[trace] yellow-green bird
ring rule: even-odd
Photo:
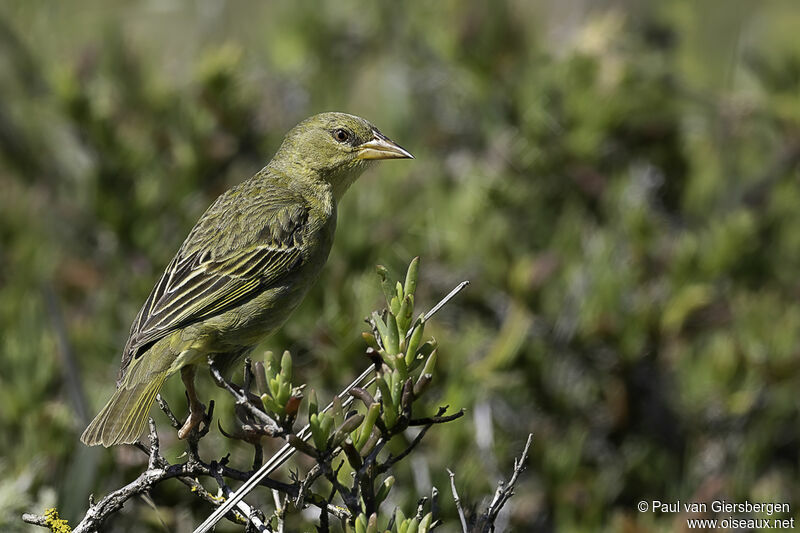
[[[287,135],[271,162],[254,176],[222,194],[200,218],[153,289],[133,323],[124,349],[116,392],[80,437],[85,444],[106,446],[137,441],[143,431],[151,405],[167,377],[180,370],[189,398],[191,412],[178,435],[183,439],[202,420],[204,408],[194,390],[195,367],[213,356],[215,364],[225,368],[253,349],[263,339],[281,326],[312,286],[327,258],[333,242],[339,199],[373,160],[414,157],[361,117],[333,112],[316,115],[298,124]]]

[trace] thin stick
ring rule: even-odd
[[[464,289],[470,283],[467,279],[458,285],[430,310],[426,313],[424,318],[426,321],[432,317],[454,297]],[[410,336],[411,332],[410,333],[406,336]]]
[[[514,459],[513,473],[507,482],[500,481],[492,501],[486,511],[480,517],[477,531],[485,532],[494,531],[494,523],[501,510],[514,493],[514,488],[519,476],[525,468],[525,463],[527,459],[534,434],[530,433],[528,437],[522,453],[519,459]]]
[[[465,516],[456,487],[454,479],[456,474],[449,469],[447,469],[450,479],[451,489],[453,497],[458,513],[462,528],[462,533],[468,533],[468,529]]]
[[[215,510],[202,524],[195,529],[193,533],[208,533],[221,518],[259,484],[261,480],[271,474],[294,454],[294,448],[287,443],[275,454],[247,481],[236,491],[232,494],[226,502]],[[343,400],[343,407],[348,407],[355,399],[347,393],[354,387],[361,386],[366,387],[373,382],[373,377],[367,384],[361,385],[373,372],[374,367],[370,366],[357,378],[341,392],[337,396]],[[445,305],[468,285],[470,281],[463,281],[447,294],[444,298],[425,314],[426,321],[432,317]],[[297,435],[305,441],[311,436],[310,428],[307,424]],[[334,406],[331,401],[322,412],[326,412]]]
[[[279,492],[273,488],[272,493],[276,509],[276,513],[278,521],[278,529],[277,533],[284,533],[283,509],[281,505],[280,496]]]

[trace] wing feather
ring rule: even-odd
[[[251,212],[244,212],[236,206],[224,205],[224,194],[201,219],[192,231],[153,289],[133,323],[123,356],[120,380],[131,361],[164,336],[186,326],[218,315],[251,299],[270,287],[302,264],[303,231],[308,221],[308,206],[300,196],[251,208]],[[249,217],[263,226],[256,231],[249,231],[253,238],[241,240],[242,217]],[[239,224],[223,224],[226,218],[235,219]]]

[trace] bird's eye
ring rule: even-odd
[[[343,143],[348,141],[350,138],[350,134],[347,130],[339,128],[333,131],[333,135],[336,140]]]

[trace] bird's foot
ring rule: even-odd
[[[181,428],[178,432],[178,439],[184,439],[206,419],[205,405],[199,403],[191,407],[189,415]]]

